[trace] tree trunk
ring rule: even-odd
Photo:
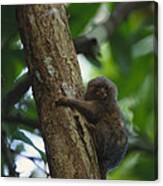
[[[56,107],[55,102],[60,96],[70,96],[78,98],[83,96],[83,86],[79,67],[76,56],[75,50],[69,32],[67,17],[64,5],[58,4],[54,5],[32,5],[18,6],[17,11],[17,18],[26,58],[26,61],[30,72],[33,76],[32,86],[41,125],[42,133],[44,139],[49,167],[51,177],[60,178],[85,178],[100,179],[99,167],[93,142],[86,125],[87,121],[76,111],[69,108],[60,107]]]

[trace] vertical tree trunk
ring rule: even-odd
[[[77,60],[74,47],[69,32],[67,18],[65,9],[63,5],[58,4],[56,5],[31,5],[19,6],[17,9],[17,18],[25,53],[27,63],[31,74],[33,74],[33,80],[32,84],[34,96],[36,103],[46,148],[47,157],[50,170],[51,177],[62,178],[88,178],[99,179],[100,177],[98,164],[94,146],[89,133],[85,125],[87,122],[77,111],[61,107],[56,107],[55,102],[59,97],[63,95],[75,97],[79,97],[83,96],[83,89],[79,66]]]

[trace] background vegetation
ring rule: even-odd
[[[70,16],[69,21],[72,37],[75,38],[81,35],[88,35],[95,36],[99,43],[99,49],[98,53],[95,57],[91,55],[78,54],[78,58],[81,68],[82,75],[85,86],[89,80],[97,76],[104,76],[109,78],[115,82],[119,91],[119,104],[123,113],[125,124],[128,130],[129,136],[129,149],[124,159],[118,167],[109,174],[109,179],[150,180],[154,180],[157,176],[157,95],[157,49],[154,44],[157,40],[156,31],[154,3],[144,3],[140,9],[133,9],[129,11],[122,21],[116,25],[114,29],[108,36],[104,37],[106,33],[101,32],[92,32],[99,29],[106,19],[116,11],[118,3],[98,3],[96,4],[71,4],[67,6],[68,15]],[[48,177],[49,175],[44,146],[37,119],[37,113],[30,86],[27,77],[27,69],[24,58],[23,51],[16,22],[15,6],[2,6],[1,11],[2,26],[1,37],[1,75],[2,97],[2,131],[1,170],[2,176]],[[122,14],[119,14],[114,21],[121,18]],[[26,88],[22,89],[24,81],[26,84]]]

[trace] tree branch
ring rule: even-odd
[[[2,130],[1,139],[1,143],[2,153],[4,158],[7,163],[8,170],[9,172],[9,176],[13,177],[17,177],[17,174],[15,170],[13,158],[11,154],[10,148],[7,146],[9,146],[7,142],[7,138],[6,134],[4,130]]]
[[[32,79],[31,77],[33,76],[26,74],[25,73],[23,80],[22,79],[19,83],[18,82],[12,90],[8,92],[6,96],[4,98],[2,104],[3,109],[3,113],[6,115],[11,107],[15,105],[22,97],[28,90],[31,84]]]
[[[147,136],[137,136],[135,137],[130,135],[129,138],[129,145],[128,152],[135,151],[142,151],[152,154],[157,151],[156,146],[154,145],[150,142],[149,141]]]
[[[26,126],[27,127],[31,127],[33,129],[40,129],[39,121],[35,119],[33,119],[26,117],[21,114],[17,113],[19,114],[14,115],[12,114],[8,114],[3,117],[2,116],[2,120],[4,120],[4,121],[16,124],[22,124]]]
[[[114,11],[111,15],[103,24],[103,25],[107,31],[108,35],[109,38],[117,27],[119,25],[126,19],[127,19],[127,18],[130,14],[131,13],[136,10],[146,7],[149,7],[151,4],[148,2],[124,2],[120,3],[117,3],[116,9]]]

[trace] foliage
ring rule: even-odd
[[[98,59],[101,63],[101,67],[95,67],[90,61],[80,58],[81,69],[85,83],[90,79],[97,76],[106,76],[115,82],[119,91],[119,102],[129,134],[131,149],[130,147],[126,156],[119,166],[108,175],[109,179],[148,180],[154,180],[157,176],[157,161],[155,149],[157,129],[156,104],[156,89],[157,85],[156,58],[153,41],[155,39],[154,30],[154,13],[152,7],[145,7],[140,10],[132,11],[124,21],[118,25],[110,37],[105,39],[105,42],[100,43],[100,55]],[[2,150],[2,175],[7,177],[10,173],[12,168],[17,172],[19,176],[38,177],[48,176],[47,162],[41,135],[39,130],[34,127],[28,125],[17,117],[17,121],[5,119],[6,115],[2,110],[2,138],[6,138],[1,142],[7,145]],[[1,67],[2,95],[2,100],[6,97],[7,93],[14,88],[15,84],[23,78],[23,74],[27,71],[26,65],[24,61],[23,49],[20,40],[16,22],[15,10],[15,6],[2,6],[2,28],[1,59],[2,63]],[[116,3],[98,3],[94,4],[72,4],[68,5],[67,10],[70,17],[70,29],[73,37],[76,37],[84,33],[93,22],[95,17],[99,12],[102,6],[107,8],[109,13],[114,11],[116,7]],[[31,90],[30,90],[8,111],[15,116],[26,116],[25,120],[32,119],[37,122],[37,114]],[[30,160],[33,164],[32,169],[21,172],[19,168],[22,158]],[[86,80],[85,71],[90,74]],[[35,162],[39,160],[41,167]],[[137,144],[133,146],[136,140]],[[84,14],[81,13],[83,9]]]

